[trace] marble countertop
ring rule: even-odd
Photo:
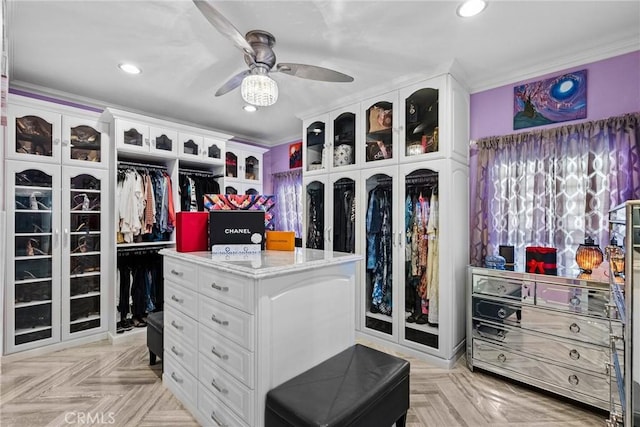
[[[227,272],[257,279],[270,277],[290,273],[295,273],[307,270],[319,270],[325,267],[358,261],[363,259],[362,255],[313,249],[295,248],[295,251],[281,251],[265,250],[258,253],[236,254],[229,255],[223,254],[214,254],[208,251],[196,252],[178,252],[174,249],[162,249],[159,254],[187,262],[218,269]]]

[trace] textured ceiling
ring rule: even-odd
[[[38,90],[61,96],[69,94],[108,105],[224,131],[246,140],[269,146],[302,138],[299,115],[386,90],[392,85],[446,71],[454,64],[460,80],[473,92],[591,61],[640,49],[640,1],[493,1],[480,16],[464,20],[455,16],[456,1],[218,1],[212,2],[242,34],[255,28],[275,34],[277,62],[305,63],[334,69],[355,77],[354,83],[327,83],[301,79],[278,73],[271,75],[279,84],[280,97],[276,104],[253,113],[244,113],[239,88],[217,98],[213,93],[230,77],[246,68],[241,51],[209,24],[191,1],[55,1],[8,0],[7,34],[9,41],[10,85],[25,89]],[[118,62],[131,61],[143,68],[143,74],[129,77],[117,69]]]

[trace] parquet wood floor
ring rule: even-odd
[[[85,345],[40,356],[5,362],[0,365],[0,427],[110,426],[123,427],[194,427],[199,425],[161,383],[161,364],[149,366],[144,333],[131,341],[112,344],[106,341]],[[423,361],[400,355],[411,362],[411,405],[407,421],[407,427],[539,427],[604,426],[607,413],[590,410],[487,374],[469,371],[461,359],[452,370],[437,368]]]

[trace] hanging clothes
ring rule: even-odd
[[[390,186],[378,186],[369,192],[366,222],[367,242],[367,260],[368,280],[371,290],[371,311],[391,315],[392,311],[392,221],[391,213],[392,205]]]
[[[439,204],[436,192],[434,191],[431,196],[431,203],[430,201],[431,212],[429,216],[429,221],[427,225],[427,232],[429,244],[429,249],[427,261],[427,298],[430,303],[428,317],[430,324],[439,324],[438,315],[439,281],[439,255],[438,228]]]
[[[355,253],[355,247],[355,183],[351,182],[348,184],[342,184],[334,186],[334,211],[333,234],[333,251]]]
[[[215,175],[202,174],[185,172],[179,172],[179,195],[181,211],[204,211],[204,194],[221,194],[220,186],[216,179]]]
[[[307,248],[316,249],[324,249],[324,237],[323,233],[324,221],[324,193],[321,189],[307,188],[307,207],[308,219],[307,240],[306,244]]]

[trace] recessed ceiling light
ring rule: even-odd
[[[253,105],[249,105],[247,104],[242,107],[244,111],[249,112],[255,112],[257,109],[257,107]]]
[[[465,2],[458,6],[457,11],[458,16],[466,18],[467,17],[471,17],[477,15],[485,9],[487,4],[484,0],[466,0]]]
[[[140,74],[141,72],[140,68],[132,64],[128,63],[122,63],[118,65],[118,66],[121,70],[127,73],[132,74]]]

